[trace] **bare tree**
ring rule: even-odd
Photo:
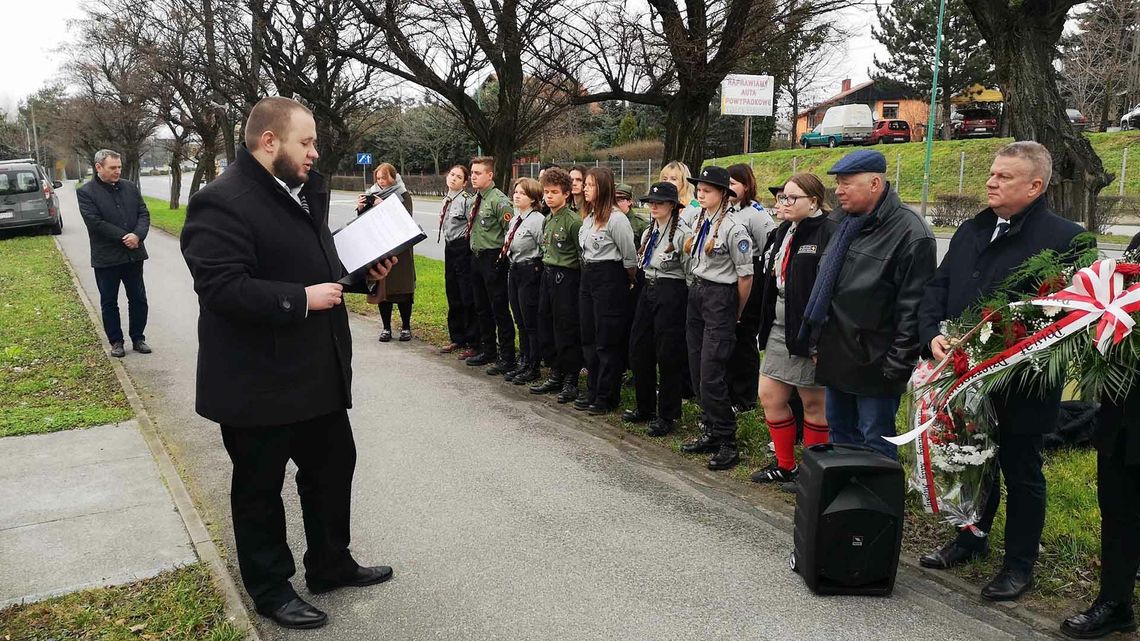
[[[1063,92],[1071,98],[1073,105],[1102,129],[1108,126],[1110,110],[1116,98],[1128,90],[1130,65],[1140,54],[1140,0],[1098,0],[1089,3],[1077,21],[1079,32],[1062,38],[1060,65],[1060,85]]]
[[[839,51],[838,45],[849,36],[840,26],[820,19],[816,24],[805,29],[803,37],[795,40],[790,44],[787,76],[782,88],[791,111],[791,141],[795,142],[799,139],[798,118],[802,105],[806,104],[822,79],[832,70]]]
[[[1053,62],[1068,12],[1079,0],[1035,0],[1031,2],[980,0],[964,0],[989,48],[995,64],[997,82],[1006,95],[1011,132],[1017,140],[1034,140],[1046,146],[1053,156],[1054,170],[1050,192],[1052,202],[1060,214],[1072,220],[1084,221],[1089,229],[1096,229],[1096,196],[1112,179],[1088,140],[1070,125],[1058,87]]]
[[[403,114],[406,134],[412,144],[424,150],[431,156],[436,174],[440,173],[440,161],[445,152],[455,144],[456,130],[462,126],[452,112],[439,105],[431,104],[424,104],[412,108]]]

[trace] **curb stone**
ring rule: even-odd
[[[158,433],[122,362],[107,355],[108,359],[135,415],[138,427],[187,531],[197,556],[206,563],[217,585],[223,593],[227,617],[237,628],[243,630],[247,641],[261,641],[224,559],[210,535],[187,490],[170,454]],[[101,322],[93,304],[87,295],[58,239],[53,237],[56,248],[62,255],[73,285],[94,327],[99,328]]]

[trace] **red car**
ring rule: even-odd
[[[911,141],[911,129],[909,123],[903,120],[890,119],[876,121],[870,135],[868,144],[875,144],[882,143],[886,144],[894,142],[902,143]]]
[[[998,116],[992,112],[982,109],[964,109],[956,112],[952,118],[952,128],[953,138],[958,139],[973,137],[995,137],[998,133]]]

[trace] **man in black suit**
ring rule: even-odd
[[[1045,194],[1053,170],[1050,152],[1036,142],[1024,141],[1010,144],[997,151],[986,186],[989,207],[959,227],[934,278],[927,284],[919,311],[919,330],[925,356],[941,360],[951,348],[948,338],[941,333],[940,322],[955,318],[995,290],[1023,261],[1049,248],[1062,254],[1074,249],[1074,238],[1084,230],[1076,224],[1052,213]],[[919,558],[922,566],[944,570],[988,553],[988,535],[1000,501],[1000,477],[1004,476],[1008,496],[1003,569],[982,589],[982,597],[995,601],[1014,600],[1031,587],[1045,515],[1045,480],[1042,470],[1042,435],[1055,430],[1062,390],[1058,387],[1038,396],[1014,389],[996,394],[992,399],[998,423],[1000,475],[996,474],[976,532],[964,530],[943,547]],[[1026,283],[1027,293],[1035,293],[1037,283]]]
[[[148,354],[153,351],[146,342],[144,332],[148,314],[148,305],[143,276],[143,263],[148,257],[144,244],[149,228],[149,213],[138,187],[130,181],[121,179],[122,163],[120,153],[102,148],[94,156],[95,176],[76,191],[81,216],[89,232],[91,259],[99,292],[102,320],[111,348],[110,355],[120,358],[125,356],[124,340],[118,303],[119,285],[123,284],[128,300],[129,334],[134,352]]]
[[[325,178],[311,169],[317,157],[315,123],[311,112],[295,100],[269,96],[255,105],[246,124],[245,146],[224,174],[191,197],[181,241],[183,255],[191,271],[200,306],[196,410],[203,416],[221,424],[223,442],[233,464],[231,503],[238,560],[243,582],[259,613],[288,628],[316,628],[325,624],[328,616],[299,597],[289,582],[296,569],[287,541],[281,492],[287,460],[295,461],[307,544],[304,560],[308,590],[317,594],[344,586],[363,586],[387,581],[392,575],[391,567],[361,567],[349,553],[351,484],[356,456],[347,410],[351,405],[351,337],[340,284],[344,272],[327,225],[329,191]],[[372,270],[372,279],[384,278],[393,261]]]

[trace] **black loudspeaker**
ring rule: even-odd
[[[889,596],[893,590],[901,546],[905,489],[903,470],[899,463],[862,446],[838,444],[824,444],[805,449],[797,480],[798,492],[794,521],[794,549],[791,560],[792,569],[800,574],[809,588],[817,594]]]

